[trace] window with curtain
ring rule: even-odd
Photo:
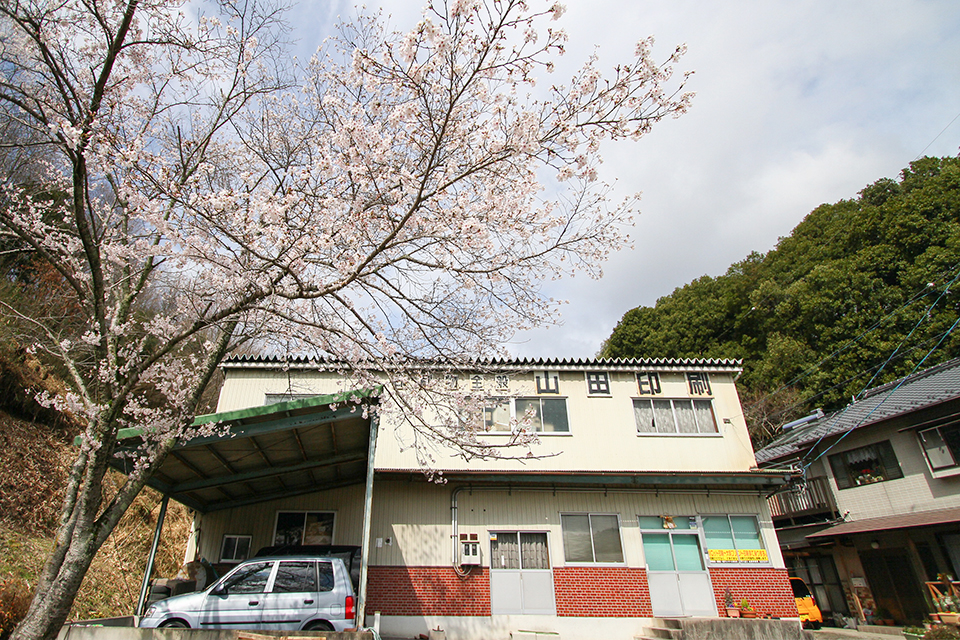
[[[497,532],[491,539],[491,568],[496,569],[550,569],[546,532]]]
[[[489,398],[484,409],[484,426],[487,431],[498,432],[509,432],[513,429],[521,428],[539,433],[566,433],[570,431],[565,398]]]
[[[623,563],[623,555],[619,524],[619,516],[607,514],[561,514],[565,562],[570,563]]]
[[[839,489],[843,489],[895,479],[904,477],[890,441],[884,441],[829,456],[829,460]]]
[[[643,399],[633,399],[634,411],[638,434],[682,434],[693,435],[718,433],[718,428],[710,400],[692,399]]]

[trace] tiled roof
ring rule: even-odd
[[[843,409],[791,430],[770,444],[756,452],[758,464],[797,455],[807,447],[822,438],[838,435],[850,430],[863,427],[960,397],[960,357],[906,377],[868,390],[861,398]]]
[[[690,369],[737,372],[741,370],[742,361],[734,359],[649,358],[511,358],[480,358],[463,361],[417,360],[396,361],[397,366],[408,365],[427,368],[536,369],[554,369],[581,370],[591,368],[612,370],[646,368],[653,370]],[[312,358],[303,356],[251,355],[229,356],[223,363],[223,367],[253,367],[270,368],[280,366],[295,368],[307,368],[344,365],[343,361],[327,358]]]
[[[807,536],[809,538],[829,537],[843,535],[908,528],[955,522],[960,521],[960,508],[956,507],[938,510],[914,512],[847,522],[842,523]]]

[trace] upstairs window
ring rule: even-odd
[[[710,400],[690,399],[643,399],[633,399],[635,417],[638,434],[683,434],[694,435],[719,433]]]
[[[569,426],[565,398],[535,398],[496,398],[488,399],[484,412],[484,426],[487,431],[500,432],[510,432],[514,427],[540,433],[569,433]]]
[[[884,441],[830,456],[829,460],[839,489],[847,488],[902,478],[902,472],[890,441]]]
[[[936,471],[960,467],[960,422],[955,423],[919,431],[918,436],[921,444],[931,468]]]

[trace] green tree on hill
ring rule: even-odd
[[[718,277],[704,276],[659,299],[654,307],[640,307],[627,311],[600,351],[603,357],[716,357],[744,359],[744,374],[741,381],[748,413],[763,404],[763,418],[750,415],[768,426],[756,430],[761,440],[774,421],[785,422],[819,406],[828,409],[840,407],[867,385],[874,386],[907,374],[935,347],[924,365],[931,365],[960,355],[960,340],[949,332],[959,316],[960,297],[960,158],[924,158],[910,164],[896,181],[885,177],[864,188],[857,198],[819,206],[767,254],[753,253]]]

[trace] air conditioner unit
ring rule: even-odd
[[[460,566],[481,566],[480,545],[479,540],[477,534],[460,534]]]

